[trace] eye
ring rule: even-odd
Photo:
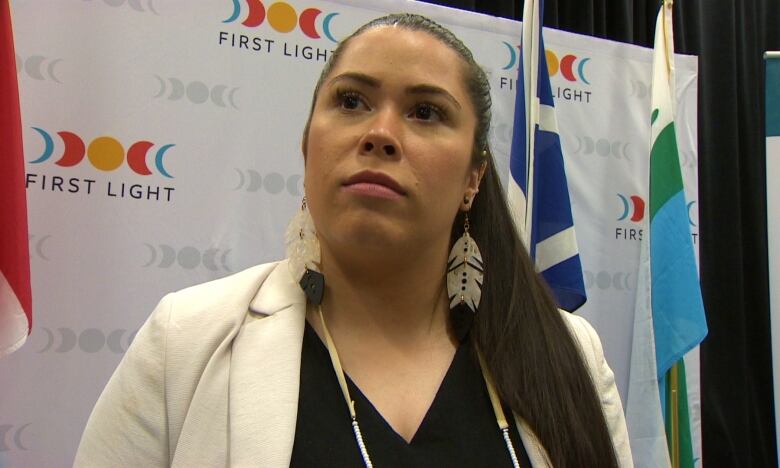
[[[362,106],[367,107],[364,100],[360,94],[354,91],[346,90],[338,90],[336,94],[336,101],[338,106],[345,110],[357,110]]]
[[[432,122],[445,120],[445,114],[439,107],[430,103],[420,103],[415,106],[410,114],[412,118],[423,121],[428,121]]]

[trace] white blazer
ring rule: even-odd
[[[291,276],[285,261],[254,267],[228,277],[182,290],[164,297],[139,332],[96,403],[83,434],[74,464],[79,467],[152,466],[192,467],[196,466],[288,467],[293,449],[298,402],[302,342],[305,321],[306,297]],[[596,386],[621,466],[633,466],[622,407],[612,373],[605,360],[599,339],[592,327],[582,318],[564,312],[564,317],[579,344]],[[534,468],[549,466],[546,452],[525,423],[517,419],[519,431]]]

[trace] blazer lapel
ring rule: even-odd
[[[305,321],[306,299],[301,289],[293,280],[288,269],[287,262],[283,260],[268,277],[249,306],[250,310],[233,344],[230,370],[229,399],[230,403],[229,414],[230,462],[232,466],[288,467],[292,452],[298,403],[302,341]]]

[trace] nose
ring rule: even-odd
[[[390,156],[395,155],[396,151],[394,144],[387,144],[381,145],[381,149],[379,151],[386,155]],[[380,146],[372,141],[365,141],[363,144],[362,151],[365,153],[369,153],[374,151],[374,148]]]
[[[393,116],[390,110],[377,113],[359,142],[359,150],[360,154],[369,155],[377,155],[383,157],[398,157],[402,152],[402,147],[398,136],[400,132],[398,117]]]

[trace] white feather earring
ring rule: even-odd
[[[465,216],[463,235],[454,244],[449,254],[447,269],[447,287],[451,310],[453,327],[458,338],[462,341],[470,329],[474,316],[478,309],[481,298],[481,292],[484,276],[484,265],[480,251],[476,243],[469,233],[470,226],[467,212]]]
[[[320,271],[320,246],[313,221],[307,207],[306,198],[304,197],[299,211],[289,223],[285,236],[286,251],[289,269],[293,279],[300,284],[310,302],[314,304],[320,304],[324,293],[324,276]]]

